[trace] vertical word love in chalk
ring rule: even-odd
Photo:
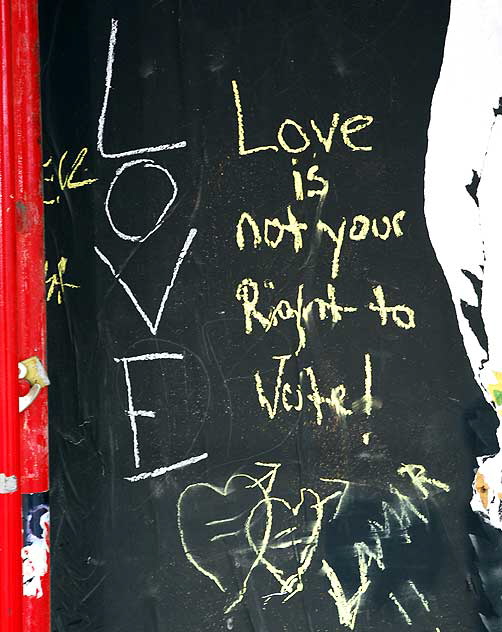
[[[108,188],[104,204],[104,211],[109,224],[116,238],[126,242],[145,243],[163,226],[178,195],[178,186],[169,169],[144,155],[186,148],[187,144],[185,140],[135,148],[106,150],[104,141],[108,111],[108,106],[111,94],[118,33],[118,20],[112,18],[106,66],[104,96],[98,122],[97,139],[97,150],[103,159],[121,161],[117,168]],[[132,172],[139,169],[152,169],[161,174],[172,191],[152,225],[146,227],[142,234],[130,234],[121,229],[114,215],[111,200],[112,193],[119,182],[129,177]],[[165,309],[171,292],[175,286],[181,267],[197,234],[196,228],[189,228],[171,273],[166,279],[166,283],[159,303],[153,313],[140,303],[132,286],[121,277],[121,266],[111,261],[111,255],[105,253],[104,248],[95,245],[94,249],[99,259],[117,281],[149,332],[153,336],[157,336]],[[161,360],[184,361],[183,354],[171,353],[158,353],[127,357],[114,358],[115,362],[120,363],[123,368],[127,397],[126,415],[129,419],[132,436],[132,450],[136,470],[140,467],[141,461],[137,422],[138,417],[154,418],[157,414],[151,410],[139,410],[135,408],[129,365],[133,363],[143,363]],[[134,482],[161,475],[168,471],[189,465],[207,457],[207,453],[186,459],[181,462],[159,467],[152,471],[140,473],[125,479]]]

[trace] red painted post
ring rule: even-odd
[[[22,632],[22,582],[20,549],[22,544],[20,478],[20,417],[18,411],[17,291],[15,173],[13,98],[13,75],[10,0],[0,0],[0,64],[1,72],[0,95],[0,383],[0,475],[3,485],[0,501],[0,574],[2,585],[0,592],[0,628],[6,632]]]
[[[36,356],[46,367],[46,329],[44,263],[44,235],[42,187],[42,169],[38,32],[38,0],[10,0],[13,50],[13,63],[15,78],[13,89],[16,169],[17,249],[18,312],[18,360]],[[23,556],[24,562],[24,592],[22,610],[22,632],[49,632],[50,620],[50,593],[48,563],[48,488],[48,428],[47,389],[44,389],[30,407],[21,414],[21,489],[23,502],[24,538]],[[29,547],[43,548],[47,555],[47,569],[32,566]],[[36,559],[40,562],[38,549]]]
[[[40,546],[42,528],[44,540],[48,545],[47,524],[48,460],[46,391],[42,392],[29,409],[20,414],[18,410],[18,362],[35,355],[45,364],[45,304],[43,215],[40,134],[40,107],[37,4],[36,0],[0,0],[0,126],[0,454],[0,518],[0,631],[5,632],[49,632],[49,599],[48,572],[37,578],[38,583],[27,583],[23,594],[22,553],[29,573],[29,547],[34,542]]]
[[[16,70],[16,80],[14,84],[14,122],[15,128],[17,233],[18,299],[18,348],[19,360],[35,355],[46,365],[46,325],[44,267],[44,234],[42,188],[42,168],[40,114],[37,0],[11,0],[13,36],[16,42],[14,49],[14,63]],[[22,438],[21,453],[22,475],[21,483],[22,493],[40,493],[48,490],[47,392],[43,390],[35,401],[22,415]]]

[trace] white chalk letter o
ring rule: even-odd
[[[169,171],[152,160],[146,159],[140,159],[128,162],[120,166],[117,170],[108,190],[105,201],[105,210],[109,223],[113,230],[121,239],[140,243],[145,241],[155,232],[160,228],[177,196],[178,188],[176,183]],[[158,217],[154,226],[149,232],[144,235],[131,235],[121,232],[115,224],[111,216],[109,205],[111,194],[115,185],[123,173],[129,168],[138,164],[142,164],[144,168],[152,168],[157,169],[165,174],[169,180],[173,188],[173,192],[171,197]]]

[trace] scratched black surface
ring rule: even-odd
[[[448,1],[358,0],[212,2],[41,0],[40,5],[43,101],[44,155],[54,160],[90,148],[78,177],[99,178],[95,184],[62,192],[60,203],[46,206],[47,257],[51,271],[62,256],[68,259],[65,280],[81,287],[67,290],[61,306],[53,296],[49,305],[53,631],[98,632],[344,630],[320,564],[324,558],[337,573],[348,599],[361,584],[354,544],[373,543],[369,521],[383,522],[382,507],[396,503],[389,482],[408,495],[428,524],[413,515],[408,537],[395,521],[383,543],[384,570],[373,563],[354,629],[363,632],[415,630],[450,632],[484,630],[483,620],[499,630],[498,538],[467,511],[475,455],[493,450],[494,418],[482,402],[464,355],[445,283],[428,240],[423,215],[423,166],[430,101],[439,70],[449,8]],[[237,250],[234,225],[244,209],[258,218],[282,217],[293,196],[290,156],[282,151],[239,156],[231,80],[238,80],[250,146],[272,144],[280,122],[289,117],[307,126],[312,117],[326,130],[333,115],[372,114],[376,122],[363,133],[373,152],[349,152],[337,135],[329,155],[316,142],[298,159],[301,168],[317,162],[332,186],[322,210],[315,198],[293,205],[298,217],[310,225],[320,216],[331,225],[364,211],[370,218],[406,208],[405,236],[398,240],[345,242],[337,288],[339,300],[359,306],[369,303],[371,284],[381,284],[396,300],[415,307],[418,327],[409,331],[379,326],[376,315],[366,310],[333,326],[314,318],[308,330],[308,346],[286,371],[295,385],[302,367],[313,366],[322,392],[344,381],[351,400],[361,396],[365,352],[373,358],[373,393],[383,404],[369,419],[360,411],[340,422],[325,405],[323,425],[315,425],[312,405],[269,420],[257,401],[252,373],[259,368],[270,393],[276,371],[272,356],[294,352],[296,330],[286,322],[265,335],[262,329],[247,337],[235,289],[244,276],[276,282],[267,300],[293,299],[301,282],[307,297],[321,296],[329,279],[330,249],[309,230],[302,251],[295,255],[290,246]],[[264,598],[281,588],[263,564],[253,571],[243,602],[225,614],[254,558],[243,534],[210,543],[204,523],[249,511],[256,499],[240,478],[226,498],[200,488],[187,498],[185,527],[194,551],[227,590],[226,594],[189,562],[183,551],[177,521],[177,499],[187,486],[202,481],[222,488],[231,475],[264,473],[255,462],[280,463],[273,494],[295,505],[301,486],[316,489],[324,498],[337,487],[319,478],[340,478],[352,483],[335,519],[336,498],[328,504],[317,549],[304,579],[304,590],[285,603],[281,597]],[[179,188],[165,223],[143,244],[121,240],[112,230],[103,207],[115,170],[134,158],[150,158],[171,173]],[[110,204],[112,219],[122,232],[134,235],[148,233],[173,190],[160,171],[135,166],[116,184]],[[187,148],[132,157],[102,158],[96,148],[111,19],[118,19],[116,60],[103,140],[107,153],[186,140]],[[125,292],[93,250],[95,245],[108,257],[151,318],[156,311],[190,227],[198,230],[171,292],[156,335],[152,335]],[[156,411],[156,418],[137,418],[141,468],[135,468],[124,368],[113,359],[163,352],[183,354],[184,359],[130,363],[130,377],[136,409]],[[396,471],[403,463],[422,464],[433,477],[452,486],[448,494],[433,488],[427,501]],[[133,484],[124,479],[207,452],[206,461]],[[302,544],[292,549],[276,549],[266,554],[288,576],[302,552]],[[308,536],[312,510],[304,505],[299,512],[300,527]],[[430,613],[406,586],[410,579],[427,597]],[[413,622],[410,627],[388,595],[393,592]],[[292,517],[283,503],[279,522],[289,525]],[[46,198],[54,197],[54,183],[46,182]],[[369,447],[361,441],[364,432],[372,432]],[[476,553],[469,536],[476,535]]]

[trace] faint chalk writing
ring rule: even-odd
[[[368,520],[369,539],[353,543],[354,556],[357,562],[358,587],[349,594],[338,574],[334,560],[315,558],[323,527],[338,519],[345,500],[354,484],[339,478],[321,478],[319,482],[334,486],[332,493],[322,493],[310,487],[301,487],[296,505],[276,494],[275,489],[281,464],[257,462],[254,467],[265,468],[265,474],[238,473],[229,477],[222,488],[203,482],[188,485],[178,499],[178,526],[183,549],[189,562],[230,598],[225,610],[225,615],[236,608],[244,599],[253,576],[261,568],[272,577],[278,589],[263,596],[265,605],[275,596],[285,603],[304,590],[306,576],[311,569],[316,573],[321,572],[327,580],[326,594],[333,599],[341,625],[353,630],[366,592],[371,584],[385,568],[383,542],[396,533],[404,546],[412,542],[409,528],[418,521],[428,525],[429,519],[419,508],[414,500],[390,483],[387,486],[389,501],[381,501],[381,521]],[[233,551],[236,558],[244,560],[244,576],[236,592],[230,589],[222,572],[215,562],[219,557],[214,548],[223,539],[227,554]],[[398,471],[399,476],[408,476],[410,485],[419,491],[422,498],[428,497],[434,489],[447,492],[449,485],[428,476],[425,466],[404,464]],[[216,507],[227,513],[201,524],[193,521],[193,506],[206,507],[209,512]],[[409,578],[405,596],[419,601],[425,611],[430,612],[429,601]],[[394,592],[388,595],[407,624],[411,624],[411,619]]]
[[[44,200],[44,205],[51,205],[59,203],[61,199],[61,194],[67,189],[74,189],[93,184],[99,178],[86,178],[78,180],[78,173],[81,168],[85,171],[88,170],[82,166],[88,151],[88,147],[83,147],[79,152],[69,167],[65,168],[66,160],[69,153],[67,149],[61,156],[57,162],[54,161],[52,156],[43,163],[43,168],[46,170],[50,169],[52,172],[50,176],[44,176],[44,182],[52,183],[52,187],[50,186],[45,188],[54,188],[57,190],[51,194],[54,196]]]
[[[72,283],[68,283],[63,279],[66,272],[68,261],[66,257],[61,257],[57,265],[57,271],[47,278],[47,276],[49,269],[49,265],[48,261],[45,261],[46,284],[49,286],[47,291],[46,299],[48,303],[52,299],[54,295],[57,296],[57,303],[62,305],[65,289],[77,289],[81,286]]]

